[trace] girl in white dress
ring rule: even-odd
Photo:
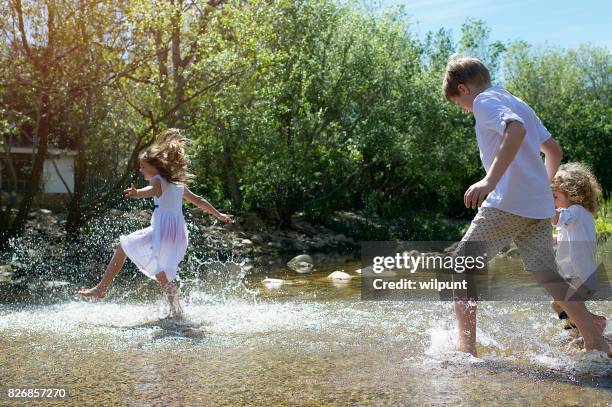
[[[556,259],[560,274],[569,282],[566,300],[586,300],[597,290],[596,251],[597,240],[593,216],[597,209],[597,201],[601,191],[599,184],[589,168],[584,164],[575,162],[562,165],[553,179],[552,186],[556,213],[551,222],[556,227],[558,248],[556,254]],[[560,306],[554,300],[552,306],[562,320],[566,320],[566,329],[576,327]],[[606,317],[590,313],[601,332],[605,331]]]
[[[126,257],[130,258],[142,273],[152,279],[158,281],[171,307],[171,314],[179,316],[180,310],[176,290],[171,281],[176,277],[179,264],[185,255],[188,242],[188,233],[182,211],[182,201],[185,199],[224,222],[232,221],[232,216],[220,213],[205,199],[192,193],[186,185],[193,177],[188,171],[188,158],[185,152],[187,140],[179,129],[168,129],[158,135],[153,145],[140,156],[140,171],[145,179],[150,182],[150,186],[136,190],[134,184],[123,192],[130,198],[153,198],[154,208],[150,226],[127,235],[120,236],[120,243],[116,246],[114,254],[100,282],[93,288],[80,290],[79,295],[86,297],[103,298],[109,286],[124,264]]]

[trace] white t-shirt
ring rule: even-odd
[[[556,254],[556,260],[561,274],[568,279],[579,279],[582,283],[586,283],[589,287],[595,284],[596,260],[596,233],[593,216],[590,212],[580,205],[572,205],[568,208],[561,208],[558,221],[556,225],[558,246]]]
[[[499,86],[493,86],[478,94],[474,100],[473,111],[476,122],[475,127],[481,160],[487,173],[492,164],[502,139],[507,124],[512,121],[520,121],[526,129],[526,135],[516,155],[494,189],[483,202],[482,206],[496,208],[520,216],[537,219],[551,218],[554,214],[553,198],[544,163],[540,153],[540,147],[551,135],[541,122],[531,107]]]

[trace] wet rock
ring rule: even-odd
[[[306,273],[311,272],[314,267],[314,263],[312,257],[306,254],[302,254],[294,257],[286,264],[290,269],[299,273]]]
[[[327,277],[329,279],[343,281],[350,280],[354,277],[349,274],[343,271],[338,270],[333,272]]]
[[[297,272],[298,273],[308,273],[312,271],[313,269],[313,265],[309,263],[303,262],[298,262],[293,270]]]
[[[286,283],[286,281],[281,279],[270,278],[266,277],[262,282],[266,288],[271,289],[275,289],[279,288]]]

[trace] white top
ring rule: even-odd
[[[183,201],[184,185],[180,183],[173,183],[168,181],[160,175],[156,175],[151,178],[150,184],[155,179],[160,181],[162,193],[159,197],[153,196],[154,205],[159,205],[155,210],[161,209],[163,211],[167,211],[173,214],[182,216],[182,205]]]
[[[572,279],[577,278],[584,282],[588,282],[590,277],[592,277],[596,270],[596,233],[593,216],[589,211],[580,205],[573,205],[568,208],[561,208],[558,221],[556,225],[558,249],[556,255],[556,260],[559,266],[560,272],[565,278]]]
[[[540,154],[540,147],[551,135],[541,122],[531,107],[499,86],[493,86],[478,94],[474,100],[473,111],[476,123],[475,128],[482,163],[488,174],[500,144],[507,124],[512,121],[521,122],[526,130],[526,135],[516,155],[494,189],[483,202],[482,206],[496,208],[520,216],[537,219],[551,218],[554,214],[554,206],[552,193],[545,166]]]
[[[156,207],[153,212],[150,226],[127,235],[120,236],[121,245],[129,258],[135,263],[139,270],[152,279],[156,279],[156,275],[160,272],[165,272],[167,278],[170,282],[176,277],[179,264],[185,256],[188,243],[188,232],[182,211],[182,205],[184,188],[183,184],[169,182],[158,174],[150,180],[151,185],[156,178],[161,182],[162,196],[153,198]]]

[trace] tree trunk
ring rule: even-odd
[[[18,21],[18,27],[21,37],[21,43],[24,53],[28,57],[39,74],[41,86],[39,88],[41,93],[39,114],[40,119],[36,129],[36,141],[35,145],[36,151],[34,157],[32,170],[24,196],[19,206],[18,212],[8,233],[9,237],[22,234],[35,197],[39,190],[44,168],[44,162],[47,155],[51,118],[50,97],[48,88],[49,84],[50,68],[48,63],[54,56],[55,34],[55,2],[50,0],[47,4],[47,44],[40,55],[35,54],[29,45],[26,31],[21,0],[15,0],[14,5]]]
[[[11,155],[11,147],[13,143],[12,137],[5,137],[4,143],[5,159],[5,163],[6,163],[5,167],[8,168],[10,176],[10,188],[12,192],[16,192],[17,188],[17,174],[13,163],[13,159]]]
[[[77,141],[77,157],[75,171],[75,184],[73,196],[68,206],[68,210],[66,226],[66,231],[70,237],[75,237],[83,223],[84,219],[81,212],[81,204],[85,189],[86,170],[84,133],[82,124],[79,127],[79,133]]]
[[[239,211],[242,209],[242,198],[239,184],[235,175],[233,162],[231,148],[229,144],[225,138],[223,141],[223,162],[227,179],[229,186],[231,194],[232,203],[234,210]]]
[[[44,162],[47,156],[48,144],[48,140],[50,128],[50,117],[49,98],[45,90],[41,98],[41,115],[40,124],[38,127],[36,135],[37,144],[33,167],[24,196],[19,206],[18,212],[9,233],[10,236],[17,236],[23,233],[29,212],[30,212],[34,199],[39,190],[44,168]]]

